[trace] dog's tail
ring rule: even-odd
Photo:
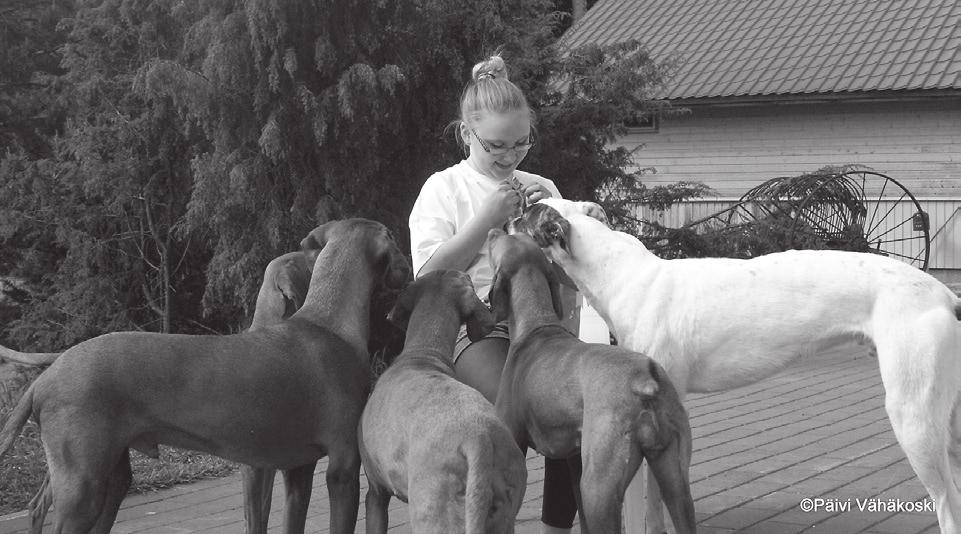
[[[492,476],[495,468],[493,460],[494,456],[493,445],[490,439],[485,437],[481,439],[471,440],[462,446],[462,452],[465,456],[467,461],[467,470],[465,500],[465,534],[485,534],[489,531],[487,523],[493,500],[493,483]]]
[[[37,366],[43,366],[52,364],[62,353],[26,353],[14,350],[4,346],[0,345],[0,360],[4,360],[22,365]]]
[[[12,447],[15,441],[23,427],[32,414],[33,410],[33,398],[34,384],[31,384],[15,406],[13,410],[10,414],[0,433],[0,457],[4,456]]]

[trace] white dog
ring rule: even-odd
[[[961,302],[949,289],[928,274],[899,261],[874,254],[819,250],[785,251],[748,260],[715,258],[662,260],[631,235],[611,230],[603,221],[603,209],[592,203],[547,199],[535,204],[514,226],[530,234],[574,282],[609,325],[621,345],[650,356],[665,368],[679,393],[717,391],[750,384],[782,370],[794,359],[851,339],[874,344],[886,393],[885,407],[898,440],[912,466],[935,503],[942,533],[961,533],[961,410],[956,409],[961,397]],[[649,484],[648,522],[662,527],[663,517],[655,486]]]

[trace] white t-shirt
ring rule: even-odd
[[[417,274],[439,246],[451,238],[473,218],[485,201],[498,187],[498,182],[474,170],[465,160],[451,167],[433,174],[426,180],[414,205],[409,220],[413,269]],[[476,294],[481,298],[487,298],[494,273],[489,262],[488,245],[486,241],[465,270],[472,280]],[[524,186],[537,182],[542,183],[555,198],[562,198],[553,182],[538,175],[515,170],[513,175]]]

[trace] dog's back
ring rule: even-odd
[[[451,360],[455,335],[462,321],[467,320],[469,330],[480,328],[472,322],[485,319],[492,326],[489,314],[474,294],[466,275],[448,272],[427,275],[402,294],[390,315],[393,321],[403,324],[409,322],[404,350],[379,378],[361,419],[360,430],[361,453],[372,491],[383,501],[383,495],[396,495],[411,505],[411,524],[414,531],[467,532],[472,534],[512,532],[514,519],[520,507],[526,486],[526,462],[512,436],[491,405],[479,392],[454,378]],[[468,305],[458,305],[457,298],[470,300]]]
[[[512,414],[525,413],[538,422],[526,422],[525,426],[534,430],[530,438],[539,451],[548,454],[542,448],[558,441],[553,429],[550,437],[538,434],[537,429],[543,426],[556,428],[564,420],[576,422],[579,427],[592,418],[614,414],[638,421],[638,437],[644,437],[644,446],[659,448],[664,445],[660,430],[652,434],[651,429],[665,429],[675,424],[669,421],[682,420],[686,425],[687,417],[676,390],[662,367],[648,356],[616,346],[583,342],[558,325],[537,330],[513,343],[505,372],[516,379],[509,387],[515,392],[525,390],[524,395],[512,395],[512,402],[522,399],[527,405],[526,409],[512,410]],[[512,391],[506,391],[504,402]]]

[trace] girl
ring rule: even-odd
[[[471,80],[461,98],[460,120],[456,122],[458,139],[467,153],[466,159],[429,177],[423,186],[409,218],[413,267],[417,277],[436,269],[453,269],[467,272],[471,278],[476,294],[484,300],[488,295],[493,275],[488,256],[487,237],[489,229],[501,227],[527,203],[532,203],[544,198],[561,196],[553,182],[540,176],[516,170],[533,144],[532,129],[533,114],[522,91],[507,78],[506,66],[502,58],[496,55],[474,66]],[[491,402],[495,401],[501,373],[508,353],[509,339],[506,324],[501,323],[484,339],[472,343],[468,338],[465,326],[459,333],[453,357],[455,374],[463,382],[477,389]],[[579,470],[579,460],[569,468],[565,460],[545,460],[545,474],[542,519],[544,533],[570,532],[576,510],[570,469]],[[573,295],[569,294],[564,309],[573,309]]]

